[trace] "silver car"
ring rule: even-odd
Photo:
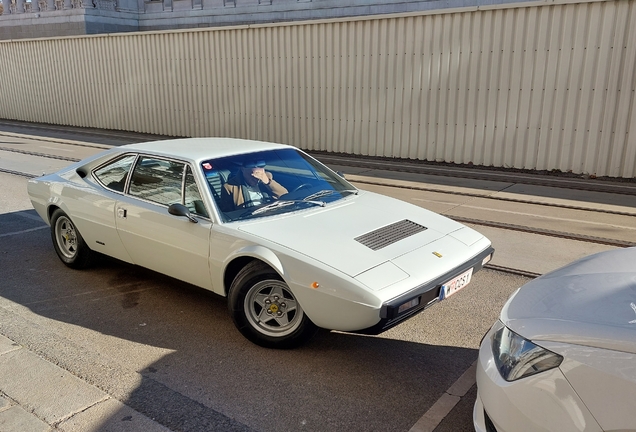
[[[473,413],[475,430],[479,432],[567,431],[636,431],[636,247],[600,253],[584,258],[532,281],[513,294],[502,310],[500,318],[486,335],[481,344],[477,369],[478,394]]]

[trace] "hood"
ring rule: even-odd
[[[421,247],[463,227],[464,226],[452,220],[408,203],[371,192],[361,191],[359,195],[331,203],[325,207],[308,211],[302,211],[271,218],[265,218],[252,222],[241,224],[240,230],[273,242],[320,261],[329,266],[353,277],[371,268]],[[378,250],[374,250],[355,239],[368,234],[372,236],[377,230],[397,224],[405,220],[418,224],[426,228]]]
[[[508,300],[501,313],[501,321],[512,330],[530,340],[544,340],[569,343],[600,348],[636,353],[636,247],[605,252],[587,257],[536,279],[523,286]]]

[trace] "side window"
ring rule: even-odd
[[[187,165],[186,170],[185,185],[184,204],[189,210],[193,214],[205,217],[209,217],[209,216],[202,199],[195,181],[191,168]]]
[[[181,203],[181,193],[185,164],[179,162],[169,161],[145,156],[140,158],[133,171],[129,191],[130,195],[168,206],[175,203]]]
[[[123,192],[128,175],[136,156],[134,155],[128,155],[104,166],[94,171],[93,175],[99,182],[107,188],[119,192]]]

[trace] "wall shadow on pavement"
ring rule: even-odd
[[[22,121],[16,120],[0,119],[0,131],[5,132],[19,134],[23,134],[40,137],[46,140],[51,138],[58,139],[84,142],[88,142],[94,144],[111,145],[116,146],[140,142],[173,138],[168,136],[116,130],[107,130],[94,128],[70,126],[66,125],[53,125]]]
[[[426,162],[420,165],[422,173],[401,171],[397,169],[373,169],[331,164],[329,166],[348,175],[349,180],[359,180],[361,188],[365,189],[365,182],[392,186],[393,181],[397,187],[416,188],[443,193],[450,188],[459,188],[458,192],[479,194],[485,196],[498,192],[514,194],[516,199],[537,201],[537,197],[544,200],[560,200],[593,204],[618,206],[636,208],[636,182],[607,179],[586,180],[582,178],[540,174],[541,173],[519,176],[515,171],[502,169],[492,171],[490,175],[488,171],[482,168],[463,169],[462,173],[454,174],[451,166],[447,175],[426,174]],[[418,170],[418,162],[411,161],[414,171]],[[392,162],[386,161],[384,166],[391,167]],[[393,164],[401,164],[401,160],[397,159]]]
[[[225,299],[209,292],[144,269],[104,257],[92,269],[77,271],[65,267],[54,253],[48,229],[25,231],[32,220],[13,213],[0,215],[0,228],[19,221],[13,232],[25,232],[0,238],[0,264],[4,280],[0,287],[0,306],[9,320],[0,321],[0,333],[35,352],[45,352],[48,359],[172,430],[196,431],[227,430],[287,431],[360,430],[404,431],[409,429],[470,365],[478,355],[475,349],[430,345],[401,340],[322,331],[307,345],[295,350],[271,350],[258,347],[245,340],[234,327],[227,310]],[[123,413],[113,415],[104,423],[95,425],[95,430],[115,429],[130,420]],[[438,332],[436,328],[422,328],[421,332]]]

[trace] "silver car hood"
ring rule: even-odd
[[[265,218],[241,224],[240,230],[273,242],[315,259],[352,277],[388,261],[428,244],[464,227],[464,226],[452,220],[411,204],[385,196],[361,190],[359,196],[354,196],[332,203],[324,207],[287,214],[280,217]],[[426,230],[414,234],[378,250],[374,250],[355,239],[361,236],[405,220],[427,227]]]
[[[536,279],[523,286],[508,300],[501,313],[501,321],[513,331],[528,339],[535,341],[543,340],[569,343],[593,347],[636,353],[636,247],[605,252],[587,257]]]

